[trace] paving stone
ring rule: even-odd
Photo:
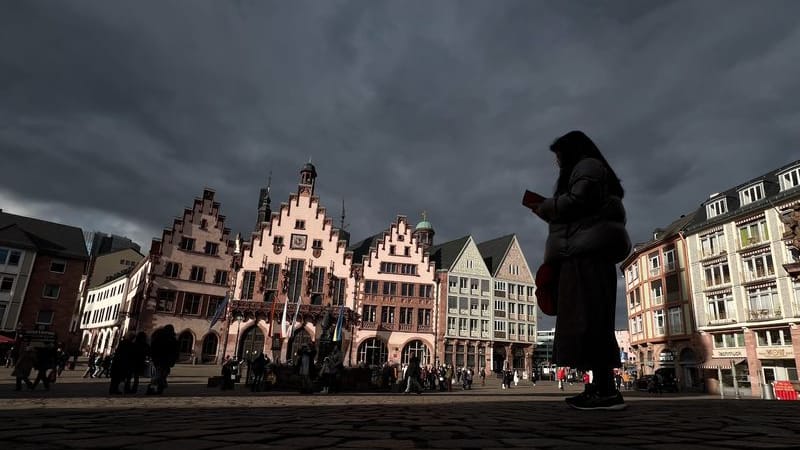
[[[209,441],[197,439],[169,439],[156,442],[148,442],[145,447],[148,450],[171,450],[182,449],[201,450],[215,448],[215,449],[220,448],[220,442],[216,441]],[[140,444],[135,444],[124,448],[132,449],[130,450],[143,448]],[[249,444],[247,448],[252,448]]]

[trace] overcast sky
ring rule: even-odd
[[[646,241],[653,230],[696,208],[707,196],[797,159],[800,116],[800,2],[794,1],[458,1],[71,1],[67,2],[7,1],[0,8],[0,207],[5,211],[128,236],[148,250],[151,242],[206,186],[214,188],[232,230],[249,232],[255,224],[258,193],[272,171],[273,203],[281,203],[296,189],[299,169],[311,157],[318,171],[317,192],[337,223],[343,198],[354,242],[386,228],[401,213],[415,223],[426,209],[439,243],[468,234],[481,241],[516,232],[533,271],[540,262],[546,227],[519,204],[525,188],[551,193],[557,171],[548,144],[570,129],[583,129],[595,140],[624,183],[632,240]],[[626,327],[624,301],[618,301],[618,326]]]

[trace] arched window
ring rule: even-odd
[[[359,345],[358,352],[358,360],[368,365],[375,365],[379,366],[388,361],[388,349],[385,343],[381,340],[377,338],[369,338]]]
[[[250,360],[264,350],[265,338],[263,331],[258,326],[254,325],[244,331],[240,339],[238,353],[238,357],[246,360]]]
[[[192,352],[194,341],[193,336],[190,331],[186,330],[178,336],[178,345],[179,353],[181,357],[180,359],[185,359],[189,358]]]
[[[202,362],[212,362],[216,360],[218,343],[218,339],[215,333],[208,333],[203,340],[202,351]]]
[[[412,356],[416,356],[419,358],[421,366],[430,364],[430,354],[426,345],[421,340],[415,340],[410,342],[403,348],[402,355],[402,363],[408,364]]]

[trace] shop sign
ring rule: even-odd
[[[760,359],[790,358],[794,358],[794,353],[792,347],[768,347],[762,348],[760,347],[756,349],[757,357]]]
[[[659,355],[659,362],[664,363],[673,363],[675,358],[675,353],[670,350],[663,350]]]
[[[724,350],[713,350],[712,357],[717,358],[746,358],[746,353],[745,349],[726,349]]]

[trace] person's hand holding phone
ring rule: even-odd
[[[537,211],[538,207],[546,198],[537,193],[531,192],[533,191],[526,190],[523,197],[522,204],[535,212]]]

